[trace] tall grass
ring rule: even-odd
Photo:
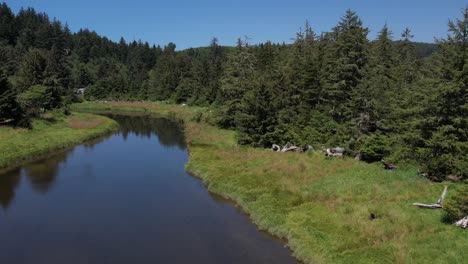
[[[207,110],[158,103],[145,105],[144,111],[173,116],[184,122],[191,156],[186,169],[200,177],[211,191],[233,200],[243,208],[260,228],[288,240],[288,244],[297,258],[307,263],[464,263],[468,258],[468,233],[442,221],[443,211],[422,209],[412,206],[413,202],[435,202],[442,190],[444,184],[449,185],[449,196],[457,189],[456,185],[448,183],[436,184],[419,177],[414,168],[406,168],[395,171],[384,171],[380,165],[358,162],[352,159],[330,159],[318,153],[280,153],[236,145],[235,132],[219,129],[202,122],[194,122],[192,118]],[[121,103],[110,103],[104,104],[87,103],[86,109],[119,109]],[[125,103],[125,108],[132,108],[132,103]]]
[[[37,158],[48,154],[57,150],[65,148],[116,130],[118,126],[116,122],[106,117],[82,113],[73,113],[69,117],[57,112],[53,113],[49,113],[41,119],[33,120],[33,129],[20,129],[8,127],[0,127],[0,168],[2,169],[15,166],[24,161]]]

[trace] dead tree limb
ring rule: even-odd
[[[454,225],[459,226],[457,227],[467,228],[468,226],[468,216],[465,216],[465,217],[454,223]]]
[[[438,204],[442,205],[445,199],[447,192],[448,186],[445,186],[443,191],[439,199],[438,198],[437,204]]]
[[[414,203],[412,204],[419,207],[433,209],[437,209],[442,208],[442,205],[445,199],[445,198],[447,191],[448,186],[445,186],[443,191],[437,202],[438,203],[432,204]]]

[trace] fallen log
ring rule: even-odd
[[[291,151],[302,152],[302,148],[292,145],[291,146],[288,142],[282,149],[279,145],[275,144],[272,145],[272,150],[278,152],[287,152]]]
[[[445,199],[445,198],[447,191],[448,186],[445,186],[443,191],[437,202],[438,203],[432,204],[414,203],[412,204],[419,207],[433,209],[437,209],[442,208],[442,205]]]
[[[454,225],[459,227],[466,228],[468,227],[468,216],[465,216],[465,217],[454,223]]]
[[[296,151],[298,149],[300,148],[296,146],[292,146],[286,147],[285,145],[281,151],[281,152]]]
[[[396,165],[395,165],[391,163],[386,162],[383,160],[380,161],[383,163],[384,167],[384,169],[388,170],[392,170],[396,169]]]
[[[281,150],[281,147],[279,145],[275,144],[272,145],[272,150],[278,152],[282,151]]]
[[[336,147],[334,148],[328,148],[323,150],[326,156],[331,157],[343,157],[345,149],[340,147]]]
[[[413,205],[424,208],[434,209],[438,209],[443,207],[439,204],[429,204],[417,203],[413,203]]]

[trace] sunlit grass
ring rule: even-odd
[[[286,238],[295,256],[308,263],[464,263],[468,257],[468,235],[465,231],[443,222],[442,210],[425,210],[412,206],[413,202],[436,202],[445,184],[449,185],[449,197],[458,186],[448,183],[436,184],[417,176],[416,170],[410,167],[394,171],[384,171],[379,164],[368,164],[348,158],[340,159],[327,158],[319,153],[280,153],[236,145],[235,132],[216,128],[205,123],[192,122],[194,116],[205,109],[155,103],[147,103],[141,111],[151,112],[172,116],[184,122],[186,135],[190,150],[190,159],[186,169],[202,179],[211,191],[236,201],[258,226],[278,236]],[[132,103],[114,103],[100,104],[86,103],[85,109],[111,109],[132,108]]]
[[[41,119],[34,120],[32,129],[25,129],[6,127],[0,127],[0,168],[11,167],[25,160],[34,159],[60,149],[68,147],[99,136],[117,129],[118,126],[116,122],[103,116],[81,113],[73,113],[69,117],[57,112],[49,113]]]

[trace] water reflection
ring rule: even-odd
[[[2,208],[7,209],[15,197],[15,189],[19,187],[22,176],[26,177],[30,183],[34,191],[41,194],[45,194],[53,188],[56,179],[60,172],[60,166],[66,163],[67,157],[73,153],[73,149],[57,153],[50,157],[29,163],[23,166],[24,173],[18,168],[0,174],[0,204]],[[178,123],[165,118],[155,118],[148,115],[138,115],[134,116],[111,114],[104,114],[117,121],[120,126],[120,132],[125,140],[131,132],[137,136],[149,138],[156,137],[161,145],[169,147],[175,146],[182,150],[186,148],[183,131]],[[82,146],[88,151],[92,151],[94,147],[103,141],[103,137],[85,142]]]
[[[0,175],[0,204],[2,208],[7,209],[13,200],[15,196],[15,190],[17,187],[20,181],[20,168],[6,172],[4,175]]]
[[[137,115],[131,116],[123,115],[107,114],[105,115],[115,120],[119,123],[121,132],[125,140],[128,138],[129,133],[133,133],[139,136],[143,136],[149,138],[156,137],[163,146],[171,147],[176,146],[182,150],[186,148],[183,131],[181,125],[169,119],[163,118],[155,118],[148,115]]]
[[[49,192],[53,187],[57,179],[57,177],[60,173],[60,167],[66,164],[68,157],[73,154],[73,150],[64,150],[46,158],[45,158],[25,164],[22,168],[17,168],[5,171],[0,171],[0,204],[3,209],[7,209],[15,197],[16,189],[20,188],[20,183],[22,177],[28,180],[32,188],[36,193],[45,194]],[[103,138],[98,138],[87,142],[82,145],[86,150],[92,150],[94,146],[103,141]]]
[[[145,116],[130,116],[108,115],[120,123],[120,131],[104,140],[98,139],[77,147],[72,151],[64,151],[49,158],[27,164],[22,167],[0,175],[0,213],[0,263],[76,264],[127,263],[260,263],[276,264],[295,263],[288,250],[284,248],[282,243],[261,232],[237,208],[230,206],[230,202],[208,192],[202,182],[185,173],[184,165],[188,159],[183,132],[178,124],[170,120]]]
[[[29,164],[24,167],[26,173],[25,174],[28,178],[34,190],[40,193],[44,194],[48,192],[52,187],[57,176],[59,172],[59,168],[61,164],[66,162],[69,152],[61,152],[49,158],[34,162]]]

